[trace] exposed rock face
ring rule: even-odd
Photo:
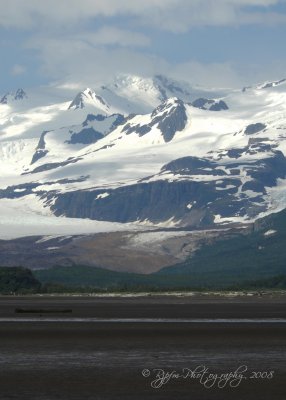
[[[56,195],[52,209],[56,215],[64,215],[72,217],[122,222],[141,221],[147,220],[156,223],[172,219],[182,226],[202,227],[211,225],[218,214],[222,218],[229,218],[234,216],[252,218],[267,209],[268,205],[265,200],[266,188],[275,186],[278,178],[286,178],[286,159],[280,151],[273,150],[271,156],[254,162],[244,163],[237,162],[221,165],[206,159],[201,159],[194,157],[186,157],[171,162],[165,165],[157,176],[142,180],[136,184],[105,190],[86,190],[64,193]],[[170,174],[175,178],[166,178]],[[201,176],[198,182],[196,176]],[[48,200],[50,195],[46,195]]]
[[[118,126],[122,124],[125,120],[124,116],[121,114],[113,114],[109,116],[107,116],[100,114],[95,114],[97,115],[92,114],[88,114],[85,120],[82,125],[84,127],[88,126],[90,122],[96,121],[101,122],[106,121],[104,120],[110,119],[114,117],[116,117],[112,125],[110,126],[109,131],[111,131],[117,127]]]
[[[71,139],[65,143],[72,144],[89,144],[96,143],[96,142],[104,137],[105,136],[101,133],[92,128],[85,128],[79,132],[73,133],[71,135]]]
[[[50,131],[45,131],[41,133],[40,139],[38,145],[34,154],[31,161],[31,164],[33,164],[45,156],[48,152],[49,151],[45,148],[46,144],[45,142],[45,138],[46,134]]]
[[[74,131],[72,130],[69,131],[71,135],[70,139],[65,142],[71,144],[81,144],[88,145],[96,142],[102,138],[107,135],[124,121],[123,115],[119,114],[113,114],[109,116],[105,116],[100,114],[95,115],[91,114],[88,114],[85,120],[81,125],[83,129]],[[106,123],[102,127],[102,131],[100,130],[100,124],[98,129],[95,129],[92,124],[93,122]]]
[[[186,90],[181,87],[175,82],[170,80],[164,76],[160,75],[156,75],[155,78],[155,83],[162,96],[161,97],[162,101],[167,100],[168,96],[167,97],[166,90],[167,90],[174,95],[177,96],[180,94],[184,96],[185,97],[191,97],[191,93],[187,90]]]
[[[124,119],[123,115],[119,114],[113,114],[109,116],[105,116],[101,114],[88,114],[86,118],[83,123],[68,130],[68,140],[62,139],[62,142],[72,145],[80,144],[83,145],[87,145],[95,143],[107,135],[119,125],[123,123]],[[46,143],[51,135],[55,135],[59,132],[61,133],[57,136],[60,136],[62,132],[58,131],[44,131],[41,135],[38,145],[34,154],[32,158],[31,164],[35,163],[40,159],[47,155],[49,151],[47,149]],[[93,124],[99,128],[97,130]],[[61,165],[63,165],[64,161]]]
[[[152,127],[156,126],[162,133],[165,142],[170,142],[173,138],[176,132],[181,131],[185,128],[187,120],[186,108],[185,107],[183,101],[176,98],[172,98],[174,99],[169,99],[161,104],[152,112],[151,117],[151,122],[145,125],[138,125],[140,124],[132,125],[129,123],[124,126],[123,131],[129,134],[135,132],[141,137],[151,131]]]
[[[260,86],[260,89],[265,89],[274,87],[279,85],[285,82],[286,82],[286,79],[281,79],[281,80],[270,82],[265,83],[264,85]]]
[[[20,88],[20,89],[17,90],[14,96],[14,99],[17,100],[21,100],[28,97],[27,96],[27,95],[24,90]]]
[[[186,110],[184,104],[181,100],[178,99],[170,100],[160,105],[155,109],[151,115],[152,119],[152,126],[158,123],[158,127],[161,131],[163,135],[165,142],[171,141],[177,131],[181,131],[185,128],[187,120]]]
[[[9,92],[4,95],[0,100],[0,104],[7,104],[11,101],[17,101],[22,100],[26,98],[27,98],[27,96],[26,92],[22,89],[21,88],[14,92]]]
[[[88,88],[83,91],[77,94],[76,96],[69,106],[68,109],[81,109],[85,107],[87,103],[91,103],[95,105],[98,105],[102,106],[107,109],[109,108],[109,105],[105,102],[103,98],[95,93],[92,89]]]
[[[195,198],[199,207],[204,198],[214,199],[214,194],[211,188],[206,185],[201,185],[195,182],[186,182],[186,181],[170,183],[164,180],[150,183],[143,183],[120,188],[109,191],[109,196],[101,198],[102,190],[90,191],[79,191],[61,194],[56,200],[52,208],[56,215],[65,215],[71,217],[89,218],[94,219],[111,221],[126,222],[139,220],[143,221],[148,220],[155,222],[159,222],[167,220],[171,218],[178,219],[185,217],[190,213],[186,205]],[[206,210],[201,210],[192,211],[191,219],[192,225],[208,224],[212,221]]]
[[[244,132],[247,136],[248,135],[254,134],[260,132],[266,128],[266,125],[262,123],[254,123],[256,124],[251,124],[247,126]]]
[[[259,160],[252,164],[247,170],[248,174],[253,180],[261,182],[264,186],[271,187],[276,186],[278,178],[285,178],[286,174],[286,160],[282,152],[276,150],[273,157],[266,158],[262,160]]]
[[[217,100],[202,98],[198,98],[200,99],[197,99],[191,103],[192,106],[198,108],[205,110],[215,111],[228,110],[228,107],[226,103],[222,100]]]
[[[275,149],[277,148],[277,144],[273,143],[267,143],[269,138],[250,138],[248,141],[248,145],[244,147],[238,148],[234,148],[215,153],[217,160],[220,160],[227,156],[229,158],[238,159],[244,156],[253,156],[258,155],[262,153],[266,153],[272,154]],[[214,152],[210,152],[209,154],[214,154]]]
[[[170,171],[175,174],[194,175],[227,175],[223,170],[216,170],[215,168],[217,164],[207,159],[200,158],[189,156],[190,157],[185,157],[172,161],[164,166],[162,168],[162,172],[166,171]]]
[[[42,165],[40,165],[33,170],[27,173],[23,173],[22,175],[25,175],[29,173],[31,174],[54,169],[61,167],[78,162],[82,158],[71,158],[67,160],[62,162],[47,163]]]
[[[20,198],[34,193],[34,190],[42,186],[42,183],[38,182],[30,182],[32,183],[28,183],[22,184],[9,186],[5,189],[1,189],[0,192],[0,198],[4,198],[11,199]],[[73,183],[81,182],[85,181],[88,177],[89,176],[82,176],[76,179],[62,179],[45,183],[46,186],[53,185],[56,183],[60,184]],[[42,196],[46,194],[46,192],[40,189],[39,188],[38,195]]]

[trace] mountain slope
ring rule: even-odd
[[[258,220],[253,227],[253,232],[248,235],[234,234],[232,238],[219,240],[212,244],[203,246],[191,257],[183,263],[170,267],[163,268],[158,274],[166,275],[170,274],[189,276],[194,285],[209,285],[216,284],[231,285],[236,283],[268,278],[286,273],[286,253],[285,249],[286,231],[286,211],[284,210]]]
[[[146,78],[131,76],[120,76],[113,83],[82,91],[70,97],[71,90],[56,87],[43,88],[38,92],[26,93],[23,99],[15,100],[0,105],[1,134],[0,139],[0,165],[3,172],[0,181],[0,206],[11,208],[11,212],[18,207],[25,212],[26,206],[36,215],[88,218],[103,221],[189,227],[205,227],[221,224],[251,222],[259,217],[285,208],[286,148],[286,88],[283,80],[239,91],[219,91],[194,88],[161,76]],[[136,115],[129,113],[136,110]]]
[[[161,269],[159,272],[146,275],[118,272],[80,265],[71,267],[56,267],[49,269],[34,271],[37,278],[44,283],[53,282],[75,286],[83,285],[114,290],[124,290],[202,289],[223,289],[231,287],[236,287],[242,289],[267,287],[272,288],[280,284],[285,288],[285,279],[286,269],[285,265],[286,255],[285,247],[286,233],[286,210],[259,220],[252,228],[253,232],[249,234],[229,231],[228,236],[216,236],[215,240],[207,241],[189,258],[183,263]]]

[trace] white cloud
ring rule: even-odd
[[[168,65],[164,60],[158,57],[150,55],[144,55],[137,51],[123,47],[108,48],[94,46],[85,40],[68,37],[60,39],[40,37],[29,41],[28,47],[39,51],[42,65],[42,73],[53,79],[62,79],[68,82],[82,82],[86,84],[101,82],[117,74],[124,73],[150,75],[166,70]]]
[[[170,73],[171,73],[173,77],[191,82],[191,83],[205,86],[214,87],[238,87],[243,86],[244,82],[243,78],[231,63],[212,63],[206,64],[200,63],[196,61],[191,61],[176,65]]]
[[[162,10],[169,5],[176,5],[179,0],[146,0],[143,2],[131,0],[74,0],[51,0],[47,1],[37,0],[11,0],[7,3],[6,0],[0,0],[1,13],[0,14],[0,25],[7,27],[30,27],[44,24],[49,25],[50,23],[57,24],[67,23],[72,24],[92,19],[95,17],[112,17],[118,15],[141,15],[152,11],[152,9]]]
[[[67,29],[73,29],[75,24],[84,23],[97,17],[113,17],[120,16],[130,17],[142,25],[151,25],[157,29],[165,29],[177,32],[185,31],[194,26],[238,25],[248,23],[270,23],[285,22],[285,15],[267,11],[267,7],[281,3],[285,0],[146,0],[142,1],[130,0],[51,0],[47,1],[35,0],[9,0],[0,0],[1,11],[0,16],[0,25],[7,27],[28,28],[35,27],[48,29],[52,26],[63,26]],[[258,7],[255,13],[248,7]],[[258,11],[261,7],[263,12]]]
[[[10,72],[12,76],[13,75],[15,76],[22,75],[26,72],[26,70],[25,66],[17,64],[15,64],[12,68]]]
[[[203,64],[193,60],[188,62],[174,65],[170,64],[160,57],[148,54],[143,54],[135,50],[122,47],[118,48],[113,48],[95,47],[85,40],[72,38],[58,39],[46,39],[42,37],[29,42],[30,47],[40,51],[42,64],[42,73],[54,80],[65,82],[64,87],[70,87],[70,82],[76,82],[77,89],[82,86],[105,82],[110,80],[116,75],[123,73],[147,76],[151,76],[157,73],[165,74],[179,80],[185,80],[193,84],[197,84],[205,86],[228,87],[242,87],[250,82],[245,77],[246,72],[239,71],[230,63],[215,63]],[[255,70],[254,66],[248,74],[255,80]]]
[[[179,64],[170,69],[167,73],[175,78],[187,81],[191,83],[209,87],[224,88],[228,87],[233,88],[241,88],[248,85],[254,85],[266,81],[277,80],[286,78],[286,60],[267,60],[262,66],[261,63],[234,64],[230,62],[222,63],[200,63],[192,60],[188,62]]]
[[[95,46],[102,45],[116,45],[124,47],[144,47],[150,45],[150,38],[143,34],[137,32],[133,32],[129,30],[125,30],[110,26],[106,26],[93,33],[88,32],[77,35],[77,38],[85,41],[90,44]]]
[[[38,52],[41,63],[41,73],[53,80],[64,82],[68,84],[76,82],[77,87],[105,82],[117,75],[123,73],[149,76],[159,73],[165,74],[179,80],[185,80],[193,84],[216,87],[241,87],[258,82],[270,79],[285,78],[286,60],[266,60],[263,64],[259,63],[255,64],[244,60],[240,64],[228,62],[216,63],[201,63],[191,58],[185,63],[169,63],[161,57],[141,52],[135,49],[122,46],[106,47],[97,44],[101,42],[110,43],[116,38],[103,35],[108,30],[102,29],[99,36],[87,33],[57,38],[46,38],[42,36],[29,40],[28,47]],[[122,45],[126,31],[120,31]],[[126,46],[129,41],[126,39]],[[115,31],[110,30],[113,34]]]
[[[156,36],[156,30],[166,30],[177,33],[185,32],[196,26],[236,26],[244,24],[269,24],[286,22],[286,15],[267,8],[279,3],[283,0],[146,0],[142,2],[138,0],[60,0],[43,1],[39,0],[0,0],[0,26],[28,30],[23,40],[27,38],[26,47],[37,51],[32,54],[40,59],[42,75],[57,80],[61,79],[67,82],[79,82],[84,81],[88,84],[105,80],[118,73],[130,73],[148,75],[163,73],[198,84],[216,86],[242,86],[271,71],[267,66],[268,59],[263,65],[251,66],[247,69],[227,62],[203,64],[198,62],[190,57],[189,61],[180,64],[172,65],[161,58],[152,54],[152,38]],[[21,76],[25,71],[19,58],[19,65],[15,65],[9,73]],[[146,46],[151,54],[139,52]],[[105,26],[95,29],[96,21]],[[272,69],[278,72],[282,69],[278,66]],[[245,59],[245,66],[249,67],[249,61]],[[178,35],[178,46],[181,35]],[[191,30],[190,37],[195,32]],[[20,48],[20,38],[17,44]],[[274,78],[280,78],[279,74]]]
[[[148,18],[145,18],[145,15],[141,16],[141,24],[157,26],[159,24],[160,28],[174,32],[187,32],[191,27],[206,26],[238,26],[248,24],[274,24],[286,22],[286,15],[268,11],[267,7],[278,4],[280,0],[189,0],[182,0],[177,2],[177,7],[167,7],[163,12],[155,8]],[[255,10],[249,7],[257,7]]]

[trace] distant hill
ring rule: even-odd
[[[38,292],[41,287],[41,283],[33,276],[32,272],[28,269],[23,268],[19,267],[0,267],[0,293],[4,294],[23,293],[27,293]]]
[[[157,274],[162,276],[169,275],[188,275],[191,282],[195,285],[221,285],[232,284],[245,281],[263,279],[286,273],[286,211],[284,210],[278,213],[270,215],[255,222],[253,232],[248,235],[239,234],[225,240],[218,240],[213,244],[204,246],[196,252],[194,256],[188,259],[184,262],[171,267],[164,268]]]

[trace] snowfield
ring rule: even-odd
[[[269,82],[241,90],[221,90],[192,87],[184,83],[173,82],[162,76],[151,78],[122,75],[110,83],[89,89],[78,90],[77,85],[52,85],[29,91],[18,101],[11,95],[7,97],[7,104],[0,104],[0,238],[11,238],[29,235],[62,235],[138,229],[139,224],[123,224],[76,218],[56,217],[50,209],[59,195],[79,191],[91,191],[102,190],[94,200],[97,204],[108,204],[112,201],[111,190],[143,183],[150,184],[162,181],[170,183],[189,182],[214,185],[217,197],[231,194],[237,201],[248,198],[251,203],[251,210],[244,213],[236,211],[229,215],[222,216],[220,212],[213,212],[215,224],[251,221],[260,216],[283,209],[286,205],[286,181],[282,165],[274,183],[257,181],[255,163],[260,162],[259,169],[265,160],[279,155],[279,151],[286,155],[286,82],[282,80],[273,83]],[[162,169],[166,164],[184,157],[206,160],[211,164],[193,172],[181,170],[177,172]],[[199,98],[223,100],[228,108],[215,111],[196,107],[191,104]],[[190,199],[184,206],[186,212],[195,213],[199,204]],[[173,227],[180,219],[169,217],[158,222],[158,226],[163,223]],[[148,220],[148,216],[143,219],[138,218],[141,227]],[[248,171],[253,166],[253,176]],[[261,203],[265,207],[259,211]]]
[[[83,219],[60,217],[55,217],[45,209],[41,208],[35,196],[27,196],[26,200],[20,199],[14,200],[0,199],[0,239],[8,240],[26,236],[46,236],[53,237],[75,235],[93,234],[97,233],[106,232],[141,230],[142,226],[134,224],[123,224]],[[144,229],[148,229],[145,225]]]

